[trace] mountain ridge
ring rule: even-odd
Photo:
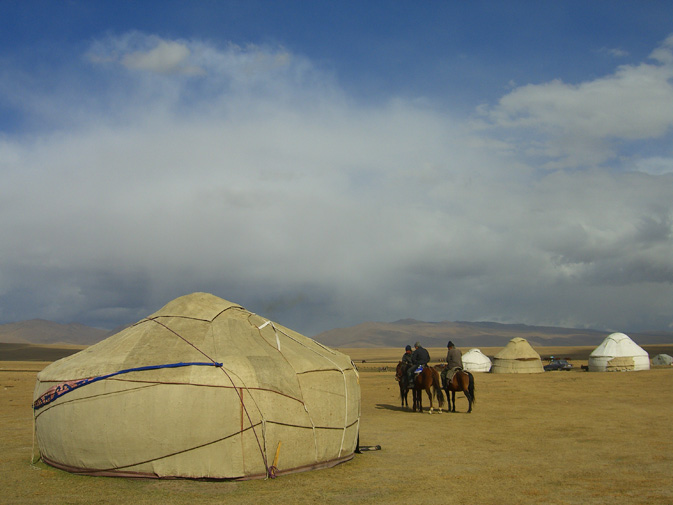
[[[79,323],[58,323],[41,319],[33,319],[13,323],[9,323],[0,325],[0,342],[5,343],[38,344],[42,345],[59,344],[90,345],[102,340],[113,333],[108,330],[87,326]]]
[[[545,346],[565,346],[598,345],[612,332],[607,331],[521,324],[511,324],[482,321],[471,322],[463,321],[426,322],[406,317],[393,322],[366,322],[351,327],[337,328],[319,333],[311,338],[325,345],[337,348],[403,347],[419,341],[425,347],[445,347],[449,339],[459,347],[492,347],[505,346],[511,338],[520,337],[527,339],[532,345]],[[75,323],[62,324],[41,319],[33,319],[0,325],[0,342],[43,345],[58,344],[92,345],[124,329],[120,327],[110,331]],[[649,331],[626,333],[638,344],[654,344],[673,343],[673,332]]]
[[[598,345],[612,332],[596,330],[520,324],[511,324],[481,321],[474,322],[458,321],[427,322],[410,319],[401,319],[391,323],[367,322],[355,326],[330,330],[320,333],[312,338],[328,346],[345,348],[374,347],[401,347],[414,344],[417,340],[425,347],[445,347],[448,341],[452,340],[458,347],[505,346],[513,337],[521,337],[538,346],[565,346]],[[640,344],[652,344],[673,343],[673,332],[650,331],[627,333],[633,340]]]

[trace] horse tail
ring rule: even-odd
[[[440,410],[444,404],[444,395],[442,391],[441,383],[438,372],[433,368],[433,387],[438,403]]]
[[[469,381],[468,390],[471,397],[472,403],[476,403],[475,390],[474,377],[472,373],[468,371],[467,373],[469,377]]]

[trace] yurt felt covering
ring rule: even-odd
[[[590,354],[588,362],[588,369],[590,372],[599,371],[629,371],[650,370],[649,354],[639,346],[629,337],[623,333],[612,333]]]
[[[233,479],[256,478],[334,465],[352,458],[357,445],[360,411],[359,377],[349,357],[221,298],[203,292],[180,297],[136,324],[76,354],[53,363],[38,374],[34,397],[35,437],[44,462],[69,471],[99,475]]]
[[[505,348],[495,355],[491,369],[491,373],[543,373],[544,369],[539,354],[531,347],[527,340],[519,337],[512,338]]]
[[[473,372],[486,372],[490,371],[492,364],[491,360],[478,349],[474,348],[466,352],[462,357],[464,369]]]
[[[659,366],[664,365],[669,365],[673,364],[673,357],[667,354],[657,354],[652,360],[652,364],[655,365]]]

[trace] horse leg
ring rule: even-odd
[[[400,389],[401,405],[403,408],[406,407],[408,408],[408,391],[409,389],[407,385],[401,381],[400,381],[399,385]]]
[[[470,413],[471,411],[471,404],[472,402],[470,393],[468,388],[467,385],[463,385],[463,392],[468,402],[468,409],[467,413]]]
[[[440,376],[436,370],[432,368],[432,386],[431,384],[433,394],[435,395],[438,403],[437,413],[442,413],[442,409],[444,400],[442,387],[441,383]]]
[[[453,404],[451,412],[456,412],[456,408],[455,393],[456,393],[455,390],[451,392],[452,396],[452,400]]]
[[[433,391],[437,398],[438,404],[438,406],[437,413],[441,414],[442,413],[443,401],[444,401],[443,396],[443,392],[441,388],[442,387],[433,387]]]
[[[474,378],[472,374],[470,372],[469,376],[468,387],[469,399],[468,397],[469,405],[468,413],[471,413],[472,409],[472,404],[473,404],[475,400],[474,389]]]
[[[430,387],[427,387],[426,390],[427,395],[429,400],[430,406],[430,408],[429,413],[432,414],[433,412],[433,408],[432,393]]]

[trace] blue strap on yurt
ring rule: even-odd
[[[132,372],[136,372],[168,368],[176,368],[190,366],[207,366],[222,367],[223,363],[213,362],[180,362],[160,365],[153,365],[131,368],[96,377],[92,377],[63,383],[51,388],[40,397],[33,403],[34,410],[41,408],[70,392],[83,386],[119,375]]]

